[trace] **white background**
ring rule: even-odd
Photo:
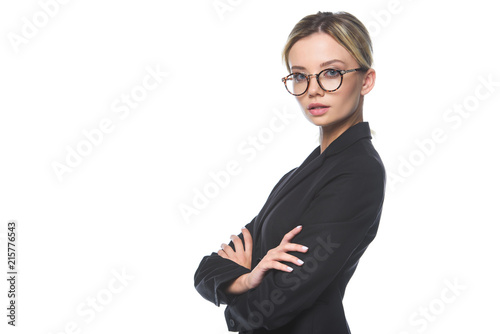
[[[286,38],[298,19],[318,11],[347,11],[358,17],[372,32],[377,79],[375,89],[365,98],[364,119],[376,133],[372,141],[383,160],[389,177],[385,203],[378,236],[366,252],[346,292],[345,311],[353,333],[409,334],[420,333],[492,333],[498,331],[499,272],[498,153],[500,50],[497,40],[500,24],[492,1],[477,0],[464,5],[455,1],[234,1],[75,0],[61,5],[45,23],[40,1],[1,2],[0,85],[0,164],[1,333],[227,333],[222,310],[202,298],[193,287],[193,275],[202,257],[212,252],[257,214],[279,177],[300,164],[317,145],[318,129],[306,120],[293,97],[286,92],[279,78],[287,74],[280,57]],[[18,221],[18,327],[7,326],[6,236],[8,220]],[[113,130],[105,135],[77,165],[59,179],[53,168],[54,162],[64,164],[69,151],[87,140],[82,132],[96,129],[104,118],[112,121]],[[203,191],[213,180],[208,173],[224,171],[230,161],[236,161],[241,168],[198,212],[187,219],[180,214],[180,206],[192,206],[196,191]],[[123,95],[138,92],[149,68],[169,73],[127,116],[113,111]],[[276,113],[289,115],[283,130],[274,133],[254,156],[242,155],[237,147],[250,147],[249,137],[263,135]],[[423,152],[416,142],[428,142],[438,127],[446,139]],[[22,44],[12,43],[14,36],[22,37],[28,22],[40,25]],[[114,280],[117,271],[130,277],[123,283]],[[228,4],[225,12],[215,10],[216,3]],[[91,298],[96,298],[99,311],[91,311]],[[462,108],[468,115],[461,118],[452,108]],[[497,84],[487,89],[483,82],[489,80]],[[453,293],[449,284],[460,285]]]

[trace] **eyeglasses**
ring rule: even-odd
[[[327,92],[333,92],[339,89],[343,81],[343,75],[347,73],[363,70],[363,68],[355,68],[357,69],[345,70],[326,69],[316,74],[307,74],[298,72],[292,73],[287,76],[282,78],[285,87],[289,93],[295,96],[303,95],[308,89],[311,76],[315,76],[320,87]]]

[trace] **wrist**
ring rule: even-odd
[[[248,273],[241,276],[242,278],[242,287],[245,291],[245,292],[251,289],[250,285],[249,284],[249,279],[250,273]]]
[[[249,285],[249,277],[250,273],[249,273],[241,275],[238,279],[239,281],[239,289],[241,292],[239,293],[243,293],[246,292],[251,289]]]
[[[241,294],[251,289],[247,287],[247,278],[249,275],[248,273],[240,276],[234,280],[228,285],[226,289],[225,288],[226,293],[235,294]]]

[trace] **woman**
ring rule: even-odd
[[[284,48],[283,57],[290,74],[282,79],[288,92],[295,96],[308,120],[319,127],[321,144],[299,166],[286,173],[275,186],[261,211],[237,236],[233,235],[229,245],[223,244],[219,251],[203,258],[195,274],[195,287],[202,296],[217,305],[227,304],[225,314],[228,330],[243,333],[330,333],[341,334],[350,332],[344,313],[342,302],[346,286],[357,266],[359,259],[376,235],[383,205],[385,186],[385,171],[382,161],[372,145],[369,124],[363,121],[363,98],[374,86],[375,72],[371,67],[372,61],[370,37],[364,25],[349,13],[319,12],[303,18],[293,29]]]

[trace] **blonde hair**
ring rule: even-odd
[[[282,58],[286,65],[288,71],[290,72],[289,53],[292,47],[298,40],[318,32],[324,32],[331,36],[353,56],[361,68],[365,70],[371,68],[373,60],[372,53],[372,43],[368,32],[365,26],[356,17],[349,13],[345,12],[338,12],[334,13],[328,12],[317,12],[319,13],[309,15],[300,20],[295,26],[289,35],[285,46],[282,53]]]

